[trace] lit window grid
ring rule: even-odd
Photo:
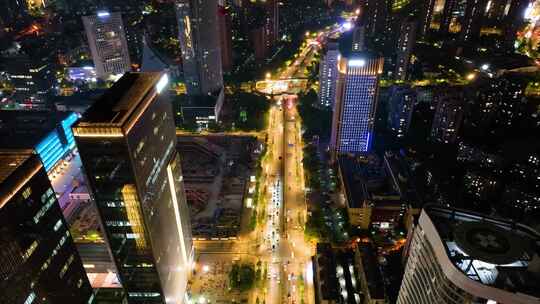
[[[371,75],[353,75],[347,75],[341,118],[341,128],[338,140],[339,140],[338,147],[339,152],[364,152],[368,151],[371,134],[373,130],[373,121],[375,106],[375,95],[377,87],[377,76]]]

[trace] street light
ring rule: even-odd
[[[267,79],[271,78],[271,74],[272,73],[268,72],[266,74],[266,79]]]
[[[470,80],[468,81],[475,79],[476,75],[475,73],[471,73],[466,76],[467,80]]]
[[[483,64],[481,67],[481,68],[483,71],[487,71],[489,68],[490,67],[489,64]]]

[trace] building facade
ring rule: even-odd
[[[481,304],[502,303],[531,304],[540,302],[540,293],[537,288],[540,271],[540,258],[537,250],[540,239],[540,234],[529,227],[513,222],[456,209],[434,206],[427,206],[422,211],[408,248],[409,253],[402,283],[397,300],[397,304],[460,303],[477,303]]]
[[[508,12],[503,19],[503,29],[504,45],[507,51],[513,52],[515,49],[514,45],[516,39],[517,31],[520,30],[524,22],[522,17],[526,9],[530,2],[526,0],[511,0]]]
[[[362,16],[366,18],[366,25],[367,33],[371,36],[383,33],[389,25],[392,1],[384,0],[365,0],[363,6],[363,10],[364,12]]]
[[[412,120],[412,116],[416,100],[416,92],[407,86],[394,86],[390,88],[389,97],[388,125],[393,134],[398,138],[402,138],[407,134]]]
[[[487,0],[470,0],[472,1],[467,1],[464,18],[461,26],[460,39],[463,43],[468,43],[472,41],[476,41],[479,37],[483,19],[484,17]]]
[[[319,105],[322,107],[333,107],[336,97],[336,90],[338,75],[338,64],[340,57],[337,43],[327,43],[327,51],[323,58],[319,71]]]
[[[55,83],[55,76],[50,63],[42,60],[35,60],[25,55],[11,57],[5,58],[4,63],[6,75],[15,92],[14,97],[17,101],[24,102],[26,103],[30,97],[34,97],[41,99],[45,97],[45,95],[52,91]]]
[[[3,150],[0,154],[0,223],[0,245],[2,249],[0,253],[0,303],[64,303],[85,304],[92,300],[92,290],[59,205],[42,163],[32,150]]]
[[[120,13],[112,13],[105,11],[99,11],[96,15],[84,16],[82,18],[94,64],[96,69],[96,73],[99,78],[106,79],[111,76],[120,75],[131,70],[131,65],[125,31]]]
[[[279,38],[279,1],[275,0],[266,0],[266,19],[265,23],[266,39],[266,44],[268,48],[272,48],[277,42]]]
[[[206,95],[217,91],[223,87],[222,67],[220,45],[220,37],[218,27],[218,7],[217,0],[200,1],[190,0],[178,0],[175,4],[176,14],[179,27],[179,38],[182,55],[182,61],[184,76],[188,94],[191,95]]]
[[[338,70],[339,74],[336,97],[333,116],[331,138],[330,146],[334,155],[346,153],[360,153],[369,151],[373,133],[375,113],[377,107],[379,83],[379,78],[383,68],[383,58],[373,58],[368,55],[355,55],[350,58],[341,57],[338,64]]]
[[[420,7],[419,22],[419,24],[417,30],[417,35],[418,39],[424,39],[430,28],[433,16],[435,4],[436,0],[425,0],[427,1],[423,1]]]
[[[192,268],[193,254],[189,214],[186,203],[179,157],[176,151],[176,137],[171,104],[167,95],[168,74],[156,73],[127,73],[93,105],[73,128],[82,161],[117,269],[122,286],[126,289],[129,303],[183,303],[186,295],[187,280]]]
[[[72,153],[75,148],[75,142],[71,127],[78,120],[78,115],[72,112],[29,111],[0,111],[0,145],[2,148],[15,149],[33,149],[40,158],[46,171],[51,172],[64,158]]]
[[[220,43],[221,55],[222,67],[223,71],[231,71],[233,66],[232,46],[232,42],[231,17],[229,12],[227,8],[221,3],[218,7],[218,26],[220,37]]]
[[[395,79],[400,80],[406,80],[408,73],[409,64],[411,59],[412,52],[414,48],[416,40],[416,35],[417,21],[414,19],[407,19],[400,25],[400,32],[397,44],[397,55],[396,62]]]
[[[443,143],[454,143],[458,136],[462,124],[465,111],[465,104],[463,92],[459,90],[450,91],[450,89],[437,93],[435,97],[437,104],[431,130],[431,136],[433,140]]]

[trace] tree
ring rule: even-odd
[[[298,110],[302,120],[305,129],[304,138],[310,138],[314,135],[317,135],[323,138],[329,137],[330,133],[332,117],[332,113],[330,108],[322,107],[318,105],[318,98],[317,94],[313,89],[304,94],[299,96],[299,105]]]
[[[258,131],[263,130],[266,126],[266,114],[269,110],[270,104],[266,98],[261,95],[243,92],[237,92],[230,96],[230,99],[233,104],[233,108],[237,110],[235,117],[235,127],[241,130],[248,131]]]
[[[234,264],[229,274],[229,278],[230,284],[232,288],[237,289],[241,291],[245,291],[250,290],[254,286],[255,280],[255,272],[253,264],[244,264],[240,265],[238,264]]]

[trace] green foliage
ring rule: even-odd
[[[311,215],[307,219],[304,232],[305,236],[308,240],[313,241],[319,242],[325,240],[328,234],[322,213],[318,210],[313,210]]]
[[[245,131],[262,131],[266,126],[266,115],[269,109],[270,105],[269,101],[265,97],[261,95],[243,92],[237,92],[229,97],[234,106],[232,106],[237,112],[235,118],[235,128]]]
[[[305,169],[306,181],[308,188],[315,190],[320,189],[320,172],[321,168],[320,161],[317,154],[317,147],[313,145],[306,145],[303,150],[303,157],[302,161],[304,169]]]
[[[254,209],[252,212],[249,224],[249,228],[250,230],[254,230],[256,228],[257,222],[257,211]]]
[[[324,138],[329,137],[331,128],[332,113],[330,108],[320,108],[316,106],[318,102],[318,98],[317,94],[313,89],[304,94],[299,96],[299,105],[298,110],[303,122],[305,130],[304,137],[307,138],[311,138],[314,134]]]
[[[256,276],[255,271],[253,264],[244,264],[240,265],[235,263],[229,273],[230,286],[235,289],[242,291],[247,291],[251,289],[254,285]]]

